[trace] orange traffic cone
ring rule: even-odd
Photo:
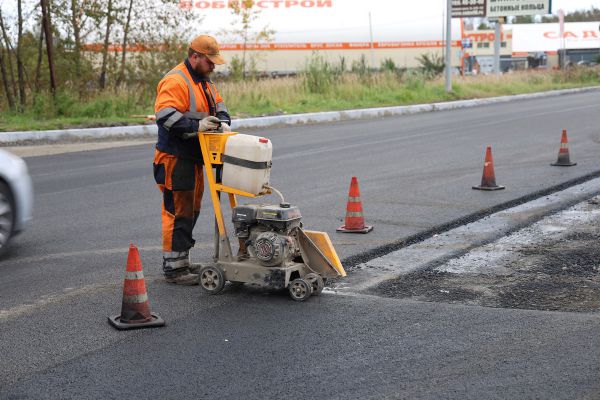
[[[109,317],[108,320],[114,327],[120,330],[140,328],[159,327],[165,325],[165,321],[156,314],[150,312],[149,302],[139,253],[137,248],[131,243],[129,251],[124,282],[122,306],[121,314],[116,316]]]
[[[483,172],[481,184],[480,186],[473,186],[473,189],[490,191],[497,190],[505,189],[505,187],[496,184],[494,168],[492,154],[491,146],[487,146],[486,152]]]
[[[373,230],[373,226],[366,226],[363,214],[362,204],[360,198],[360,192],[358,182],[356,177],[352,177],[349,191],[349,195],[345,220],[345,225],[337,229],[338,232],[355,233],[367,233]]]
[[[568,148],[567,130],[563,130],[562,133],[561,143],[558,155],[557,162],[550,164],[553,166],[573,166],[578,164],[570,161],[569,149]]]

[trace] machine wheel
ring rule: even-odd
[[[312,284],[301,278],[298,278],[291,281],[288,288],[291,298],[296,301],[304,301],[308,299],[311,295],[313,291]]]
[[[320,295],[324,288],[324,283],[323,278],[319,275],[315,273],[310,273],[306,275],[305,275],[304,279],[309,282],[312,286],[313,292],[312,294],[316,296]]]
[[[211,266],[206,266],[201,269],[199,274],[200,286],[203,291],[209,294],[216,294],[220,292],[224,287],[225,283],[225,279],[224,274],[221,268],[215,265],[209,265]]]

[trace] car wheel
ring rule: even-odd
[[[15,206],[11,191],[6,184],[0,182],[0,256],[6,251],[10,239],[13,233],[15,216]]]

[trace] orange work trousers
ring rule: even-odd
[[[187,251],[194,246],[195,241],[192,236],[192,232],[199,215],[204,188],[203,171],[203,166],[198,163],[156,150],[153,166],[155,180],[163,196],[162,209],[162,234],[163,252],[178,252]]]

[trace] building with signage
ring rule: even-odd
[[[565,65],[587,65],[596,63],[600,53],[600,22],[565,23],[562,41],[559,23],[549,23],[504,25],[502,29],[501,66],[502,71],[527,69],[532,68],[559,68],[562,51],[564,48]],[[464,31],[463,43],[465,54],[465,71],[470,73],[479,68],[478,72],[490,74],[493,61],[494,31],[475,31]]]
[[[445,0],[421,0],[417,2],[378,0],[256,0],[255,4],[260,11],[250,30],[250,39],[254,30],[266,28],[274,32],[269,42],[246,42],[245,51],[256,63],[256,70],[274,73],[292,73],[304,68],[308,59],[316,52],[324,58],[335,63],[343,59],[348,67],[363,59],[369,67],[379,68],[384,60],[391,59],[397,67],[415,68],[420,65],[418,59],[425,54],[443,57],[445,40]],[[503,25],[501,33],[501,69],[505,71],[539,67],[550,68],[558,66],[560,50],[564,43],[566,63],[590,63],[600,51],[600,22],[565,23],[564,40],[560,40],[560,24],[528,24]],[[203,32],[214,35],[222,45],[223,54],[227,60],[243,57],[244,49],[240,35],[235,33],[239,28],[239,23],[229,6],[232,0],[182,0],[180,6],[197,16],[197,27],[189,32],[190,37]],[[489,73],[492,64],[494,47],[494,30],[465,30],[461,18],[453,18],[452,23],[452,66],[468,72]],[[511,12],[518,13],[544,12],[549,7],[549,0],[453,0],[454,7],[461,7],[466,16],[481,14],[485,3],[487,11],[502,12],[500,7],[510,7]]]
[[[465,31],[462,40],[464,55],[463,68],[466,74],[484,74],[493,73],[495,32],[492,30],[476,30],[474,31]],[[501,63],[501,70],[506,71],[510,69],[525,69],[527,65],[513,65],[512,55],[513,41],[513,37],[512,30],[504,28],[501,32],[501,45],[500,49]]]
[[[255,56],[257,70],[272,72],[293,72],[303,68],[312,53],[317,52],[330,62],[338,62],[342,57],[349,66],[364,59],[370,67],[379,68],[383,60],[392,59],[398,67],[414,68],[419,66],[418,58],[424,54],[443,56],[445,40],[444,33],[445,8],[439,0],[422,0],[418,2],[379,0],[264,0],[255,2],[261,13],[253,24],[253,29],[265,27],[274,31],[270,43],[248,43],[245,49]],[[225,58],[242,57],[243,47],[241,38],[232,33],[235,29],[227,28],[239,26],[227,5],[229,1],[209,0],[205,1],[185,0],[182,4],[203,19],[200,25],[202,30],[216,36],[222,45]],[[461,64],[461,19],[454,19],[452,25],[452,64],[458,68]]]

